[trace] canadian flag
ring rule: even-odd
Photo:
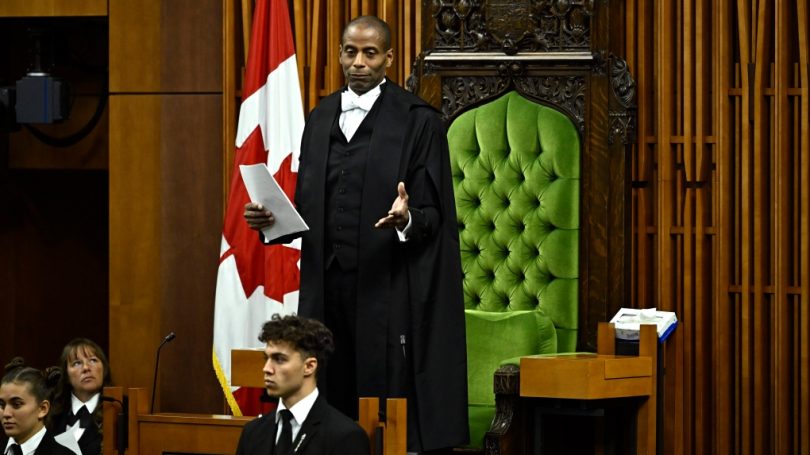
[[[255,9],[236,139],[236,149],[222,238],[215,299],[213,366],[234,415],[258,415],[262,409],[258,398],[263,390],[231,387],[231,349],[259,347],[258,335],[262,324],[275,313],[288,314],[296,312],[298,304],[300,239],[288,245],[263,246],[256,231],[249,229],[243,217],[244,207],[249,199],[239,171],[239,164],[266,163],[272,174],[290,198],[294,195],[304,118],[287,0],[257,0]]]

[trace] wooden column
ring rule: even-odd
[[[215,0],[145,1],[109,0],[110,63],[110,357],[117,384],[151,388],[156,347],[170,330],[177,333],[177,339],[164,347],[161,359],[156,410],[183,412],[214,412],[222,409],[222,397],[211,366],[214,294],[222,220],[223,158],[222,101],[222,3]]]

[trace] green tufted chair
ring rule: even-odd
[[[580,137],[574,124],[561,112],[531,101],[512,91],[486,104],[461,114],[453,121],[448,132],[457,211],[464,282],[467,331],[469,405],[471,446],[482,447],[496,412],[496,398],[493,389],[493,376],[500,366],[516,364],[520,356],[546,353],[575,351],[577,338],[579,273]]]

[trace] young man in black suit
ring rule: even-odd
[[[237,450],[237,455],[269,455],[311,454],[322,455],[334,454],[357,455],[368,455],[370,451],[369,439],[360,426],[328,404],[317,388],[317,372],[324,365],[329,354],[334,351],[332,333],[321,323],[315,320],[290,316],[281,317],[275,316],[263,325],[259,340],[265,343],[266,362],[263,369],[265,384],[269,395],[279,398],[279,405],[276,411],[252,421],[245,426]]]

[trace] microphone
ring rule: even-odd
[[[154,405],[156,394],[156,385],[160,354],[162,348],[166,343],[170,342],[176,338],[176,334],[172,331],[162,340],[157,349],[152,390],[152,395],[150,409],[150,414],[153,414]]]

